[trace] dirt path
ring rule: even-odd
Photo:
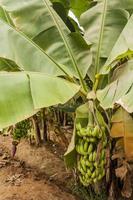
[[[40,149],[30,148],[29,145],[24,142],[21,145],[17,153],[17,159],[14,160],[10,158],[9,150],[11,146],[10,139],[0,137],[0,195],[0,200],[77,200],[69,191],[69,187],[67,186],[71,179],[70,177],[70,173],[66,171],[62,160],[50,150],[49,151],[47,146]]]

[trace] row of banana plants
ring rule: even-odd
[[[133,45],[133,4],[132,0],[120,1],[122,0],[74,0],[70,1],[64,0],[20,0],[0,0],[0,40],[1,44],[0,53],[0,115],[0,129],[6,128],[30,117],[36,114],[40,109],[65,104],[73,98],[77,108],[75,111],[76,114],[72,139],[65,156],[66,166],[77,168],[77,174],[82,185],[86,187],[92,186],[94,188],[102,180],[106,180],[109,189],[113,184],[112,167],[115,175],[122,181],[122,195],[128,198],[131,194],[130,166],[129,164],[133,158],[133,121],[132,117],[133,107]],[[69,14],[74,12],[75,17]],[[112,165],[110,160],[114,160]],[[114,171],[114,162],[116,168]],[[128,189],[126,188],[128,182]]]

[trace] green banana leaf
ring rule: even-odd
[[[40,48],[40,50],[45,51],[46,54],[53,59],[58,63],[58,62],[66,66],[69,71],[76,77],[80,79],[85,76],[91,64],[92,58],[90,51],[90,47],[85,41],[79,33],[71,34],[71,33],[65,24],[57,14],[54,10],[50,1],[48,0],[29,0],[25,2],[25,0],[20,1],[18,0],[1,0],[1,6],[7,11],[11,18],[17,30],[21,31],[34,41]],[[51,62],[51,67],[45,67],[45,71],[49,74],[53,74],[62,75],[61,71],[55,66],[52,67],[53,64]]]
[[[80,15],[84,12],[89,8],[92,1],[90,0],[71,0],[70,3],[70,10],[74,13],[77,18],[80,18]]]
[[[27,118],[31,116],[37,112],[39,108],[46,107],[57,104],[64,104],[70,99],[79,91],[80,87],[72,83],[60,78],[36,72],[0,72],[0,125],[0,129],[7,127]],[[66,92],[63,91],[65,90]]]
[[[22,33],[17,31],[14,27],[11,26],[4,21],[0,19],[0,42],[1,40],[0,57],[2,58],[9,59],[13,61],[19,66],[21,70],[32,71],[44,72],[48,74],[47,68],[48,70],[49,68],[49,74],[62,75],[60,74],[64,75],[62,68],[66,67],[58,64],[52,59],[36,44]]]
[[[76,123],[80,122],[83,125],[81,126],[86,126],[88,123],[88,113],[89,107],[88,109],[88,104],[86,104],[88,103],[84,104],[80,106],[76,109],[76,116],[75,120],[74,129],[71,141],[65,154],[64,155],[64,159],[67,167],[70,168],[74,167],[76,164],[76,159],[77,159],[75,147],[76,139],[76,131],[75,129]]]
[[[121,59],[119,58],[125,57],[131,54],[133,54],[133,36],[132,38],[133,32],[133,14],[128,21],[126,25],[121,33],[112,50],[110,53],[110,54],[105,64],[101,69],[101,73],[108,73],[108,72],[109,67],[107,66],[111,66],[111,65],[114,61],[117,62]]]
[[[94,6],[81,15],[81,19],[80,21],[85,30],[85,36],[84,36],[87,41],[92,43],[91,52],[92,50],[93,56],[93,62],[90,68],[89,67],[88,75],[92,78],[90,79],[94,80],[95,74],[99,72],[101,68],[104,64],[116,42],[119,36],[126,24],[129,18],[130,14],[128,11],[127,6],[125,3],[121,3],[124,1],[118,0],[113,1],[105,0],[104,0],[99,2]],[[116,5],[120,5],[118,6],[116,8]],[[133,4],[132,2],[132,6],[133,8]]]
[[[100,102],[101,105],[104,109],[113,108],[115,103],[120,104],[124,109],[130,113],[132,113],[133,111],[133,72],[133,60],[131,60],[120,66],[115,70],[114,69],[114,74],[112,78],[111,83],[107,85],[104,89],[100,90],[97,91],[97,97]]]

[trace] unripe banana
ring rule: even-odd
[[[89,157],[89,161],[92,162],[93,160],[93,153],[90,153]]]
[[[97,180],[101,180],[102,179],[102,175],[100,173],[99,176],[98,175]]]
[[[92,163],[90,161],[86,160],[85,162],[86,166],[91,167],[92,165]]]
[[[92,135],[93,137],[97,137],[99,132],[99,130],[98,126],[95,126],[94,130],[92,131]]]
[[[95,150],[93,153],[93,163],[96,159],[97,154]]]
[[[86,170],[86,166],[84,160],[81,160],[81,165],[84,171],[85,173],[87,169]]]
[[[84,142],[82,140],[82,144],[81,142],[79,149],[80,150],[80,154],[85,155],[89,154],[88,153],[84,151]]]
[[[99,175],[99,170],[97,169],[95,170],[96,176],[97,178]]]
[[[93,180],[96,176],[96,172],[94,171],[91,176],[91,177]]]
[[[80,167],[80,170],[79,170],[83,176],[84,174],[85,176],[85,173],[82,167]]]
[[[107,143],[107,139],[105,133],[105,127],[100,127],[96,125],[95,127],[88,126],[87,128],[82,128],[80,123],[79,123],[76,128],[77,128],[77,135],[79,136],[77,139],[76,151],[80,154],[80,158],[78,162],[78,170],[80,173],[79,177],[80,181],[84,186],[88,186],[90,184],[95,183],[100,180],[103,179],[101,178],[105,175],[105,171],[104,167],[106,162],[105,156],[106,158],[106,150],[105,150]],[[99,142],[100,139],[102,142],[102,148],[101,152],[100,159],[98,162],[96,161],[97,157],[97,146]]]
[[[97,178],[94,178],[93,182],[96,183],[97,182]]]
[[[105,169],[104,168],[101,174],[103,178],[105,175]]]
[[[107,145],[107,138],[105,138],[103,142],[103,147],[104,149]]]
[[[88,154],[90,154],[93,150],[93,145],[91,143],[88,148]]]
[[[76,132],[79,137],[82,137],[82,135],[81,135],[79,130],[76,131],[78,132]]]
[[[90,169],[92,173],[94,169],[93,164],[90,168]]]
[[[98,163],[96,162],[94,162],[95,169],[96,168],[98,167]]]
[[[87,169],[87,173],[89,177],[93,174],[92,173],[90,169]]]
[[[93,137],[89,138],[89,140],[90,142],[95,143],[96,142],[96,138]]]
[[[89,142],[85,141],[84,146],[84,151],[87,152],[88,148],[88,143]]]
[[[76,130],[80,131],[82,128],[80,123],[77,123],[76,126]]]
[[[76,146],[76,150],[80,155],[80,149],[78,143]]]
[[[86,136],[86,129],[84,128],[82,128],[80,132],[81,136]]]

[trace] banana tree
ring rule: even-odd
[[[40,109],[40,108],[58,104],[63,104],[75,95],[79,90],[82,93],[86,93],[86,86],[83,79],[85,76],[91,63],[90,46],[85,41],[80,34],[76,33],[72,34],[62,20],[56,13],[52,7],[50,1],[32,0],[27,2],[23,0],[20,5],[19,1],[0,1],[1,8],[0,29],[1,50],[0,55],[1,71],[0,75],[1,81],[1,101],[0,105],[1,109],[0,122],[0,129],[22,120],[32,115]]]

